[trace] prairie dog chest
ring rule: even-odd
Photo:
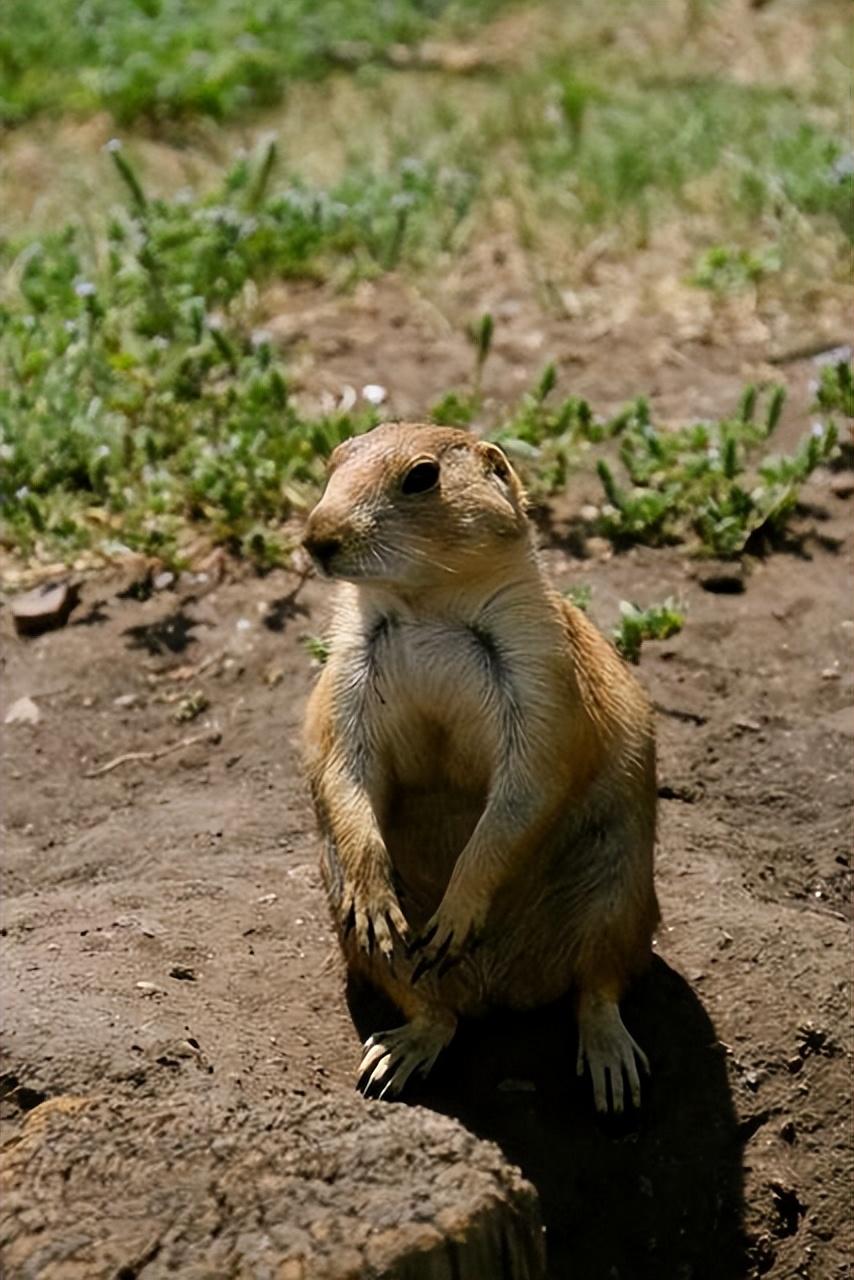
[[[381,751],[401,783],[417,786],[429,785],[442,776],[480,787],[485,783],[501,747],[502,706],[512,695],[512,680],[497,639],[486,627],[436,620],[410,620],[384,614],[373,621],[363,636],[363,670],[362,711],[365,732],[376,750]]]

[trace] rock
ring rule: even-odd
[[[159,592],[167,589],[175,583],[176,579],[176,575],[172,571],[164,570],[155,575],[151,583],[153,590]]]
[[[832,493],[837,497],[841,499],[846,499],[850,497],[854,494],[854,473],[848,471],[834,475],[830,482],[830,488]]]
[[[148,981],[138,981],[135,985],[143,996],[152,996],[160,994],[164,994],[163,989],[155,983]]]
[[[95,1278],[140,1273],[156,1257],[151,1275],[286,1277],[290,1280],[487,1280],[540,1280],[544,1273],[543,1242],[536,1193],[493,1144],[479,1140],[450,1118],[420,1108],[364,1102],[347,1090],[308,1099],[295,1091],[249,1108],[232,1087],[206,1074],[207,1087],[178,1085],[168,1099],[107,1096],[50,1099],[27,1114],[18,1141],[0,1154],[0,1194],[4,1274],[58,1276],[73,1255],[75,1275]]]
[[[113,700],[113,705],[119,708],[125,709],[132,708],[138,704],[139,700],[139,695],[133,691],[125,694],[120,695]]]
[[[15,628],[20,636],[36,636],[46,631],[64,626],[79,599],[79,587],[69,583],[59,583],[40,587],[14,599],[10,605]]]
[[[40,710],[36,703],[27,695],[16,700],[9,708],[4,719],[5,724],[25,723],[34,725],[39,723],[41,716]]]
[[[594,559],[606,560],[610,559],[613,553],[613,546],[607,538],[596,536],[592,536],[585,539],[585,552],[589,558]]]

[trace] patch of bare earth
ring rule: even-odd
[[[16,638],[2,609],[3,713],[25,694],[40,708],[40,722],[4,727],[3,1041],[7,1168],[27,1168],[14,1154],[47,1098],[91,1096],[103,1154],[121,1130],[131,1135],[116,1156],[136,1185],[159,1185],[160,1173],[138,1181],[167,1130],[179,1169],[222,1122],[226,1151],[237,1128],[273,1162],[266,1200],[263,1157],[251,1165],[251,1217],[230,1182],[222,1202],[203,1188],[222,1185],[222,1162],[197,1179],[205,1215],[219,1208],[227,1240],[284,1240],[304,1219],[269,1212],[285,1184],[314,1196],[337,1161],[334,1113],[358,1134],[374,1170],[418,1187],[429,1224],[443,1176],[429,1153],[436,1141],[482,1170],[488,1202],[530,1207],[523,1184],[502,1184],[490,1148],[460,1147],[459,1131],[401,1122],[374,1148],[350,1094],[361,1037],[390,1016],[359,991],[347,994],[317,874],[315,832],[298,762],[299,723],[313,674],[302,637],[323,630],[328,598],[319,585],[280,571],[264,578],[185,575],[143,601],[126,596],[121,576],[91,578],[66,628],[31,640]],[[587,1082],[577,1080],[570,1005],[467,1025],[414,1102],[460,1119],[471,1135],[494,1140],[538,1190],[552,1276],[619,1277],[843,1277],[851,1274],[850,940],[852,693],[849,501],[834,494],[826,474],[811,488],[801,543],[752,567],[744,594],[717,596],[702,589],[695,564],[676,551],[612,553],[572,535],[572,503],[558,504],[545,534],[545,554],[561,586],[589,582],[597,622],[611,626],[623,597],[645,604],[673,594],[685,602],[689,622],[677,638],[645,647],[641,675],[659,707],[661,822],[658,875],[664,918],[653,967],[627,1001],[627,1021],[653,1063],[642,1114],[613,1129],[594,1120]],[[510,314],[490,368],[491,395],[505,396],[551,353],[576,369],[572,387],[606,406],[645,386],[667,417],[686,418],[727,408],[758,355],[724,345],[682,346],[672,360],[649,326],[597,339],[570,317],[536,344]],[[471,354],[428,307],[401,305],[399,325],[385,284],[369,296],[368,317],[328,309],[321,293],[301,313],[321,358],[304,368],[306,395],[381,379],[397,412],[423,412],[437,385],[465,378]],[[167,1258],[223,1257],[192,1252],[185,1181],[172,1217],[172,1192],[149,1204],[161,1248],[134,1274],[165,1275]],[[277,1164],[267,1135],[306,1106],[320,1117],[319,1155],[303,1169]],[[789,445],[808,423],[809,362],[786,365],[792,397],[780,440]],[[354,1161],[337,1205],[374,1223]],[[109,1249],[81,1271],[9,1269],[9,1275],[114,1275]],[[56,1203],[60,1158],[40,1147],[45,1205]],[[45,1122],[59,1150],[73,1157],[77,1119]],[[109,1166],[92,1154],[81,1192],[92,1204]],[[392,1196],[383,1212],[418,1225],[418,1211]],[[26,1215],[6,1217],[6,1251],[21,1242]],[[112,1220],[129,1222],[123,1201]]]

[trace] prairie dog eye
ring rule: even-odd
[[[401,480],[401,492],[407,495],[422,494],[434,489],[438,483],[440,471],[438,462],[432,459],[421,459],[412,465]]]

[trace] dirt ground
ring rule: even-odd
[[[641,1114],[613,1127],[594,1120],[587,1082],[576,1081],[572,1013],[563,1005],[525,1017],[468,1024],[413,1102],[460,1118],[475,1135],[494,1139],[540,1191],[552,1278],[730,1280],[743,1275],[838,1280],[851,1274],[851,874],[852,636],[850,500],[833,493],[826,473],[812,486],[793,546],[751,566],[743,594],[705,591],[696,564],[677,551],[613,553],[573,532],[574,495],[543,527],[544,553],[560,586],[590,583],[594,619],[609,628],[623,598],[647,604],[672,594],[685,602],[688,621],[680,636],[644,648],[640,674],[658,706],[661,799],[658,883],[664,915],[653,966],[626,1003],[626,1021],[651,1058],[652,1077]],[[0,610],[3,679],[0,717],[23,694],[35,699],[41,721],[4,728],[3,1079],[6,1132],[45,1097],[108,1091],[122,1107],[147,1108],[180,1089],[203,1102],[214,1086],[258,1109],[295,1090],[310,1099],[352,1088],[361,1035],[389,1017],[363,992],[347,993],[319,882],[313,821],[298,761],[300,720],[314,671],[303,638],[322,632],[329,598],[322,585],[281,570],[259,579],[228,566],[224,577],[186,574],[139,600],[126,571],[90,578],[66,628],[29,641],[14,637],[8,607]],[[750,359],[743,346],[700,348],[661,327],[658,344],[614,371],[609,337],[596,342],[580,322],[563,354],[565,368],[579,362],[575,389],[607,403],[643,386],[673,419],[733,405]],[[400,361],[383,355],[401,382],[391,388],[394,408],[426,403],[427,367],[444,361],[443,386],[468,367],[465,343],[422,330],[418,317],[397,325]],[[352,316],[330,331],[322,368],[329,383],[378,377],[354,348]],[[506,396],[541,363],[555,335],[514,350],[512,332],[496,355],[495,395]],[[784,367],[793,394],[782,435],[791,442],[808,421],[809,359]],[[170,754],[103,767],[126,753],[160,751],[190,739]]]

